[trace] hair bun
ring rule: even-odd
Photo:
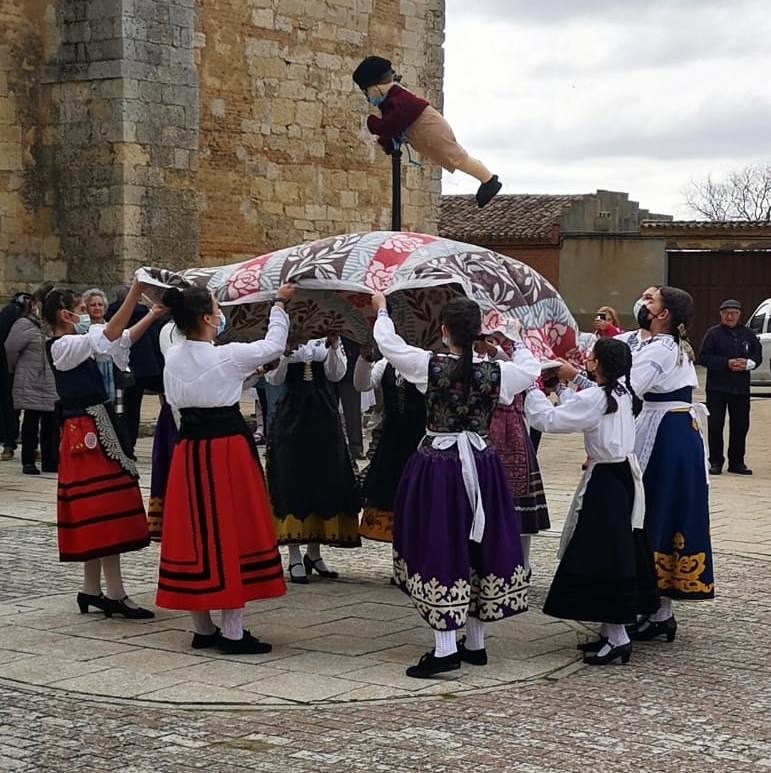
[[[183,302],[183,293],[177,288],[173,287],[166,290],[163,295],[161,301],[167,308],[172,309],[179,308]]]

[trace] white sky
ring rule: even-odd
[[[461,143],[502,178],[505,193],[585,193],[599,188],[626,191],[645,208],[682,217],[694,217],[683,202],[683,190],[690,180],[760,161],[771,161],[771,3],[767,0],[446,0],[445,89],[444,112]],[[478,183],[459,172],[443,175],[443,193],[473,193]]]

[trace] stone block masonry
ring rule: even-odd
[[[226,262],[309,239],[347,231],[385,227],[390,223],[390,163],[364,129],[367,106],[350,77],[360,57],[377,52],[392,58],[409,86],[441,105],[444,2],[432,0],[5,0],[0,11],[0,296],[46,279],[113,288],[141,264],[172,266]],[[406,170],[403,222],[406,229],[436,231],[441,170],[428,165]]]

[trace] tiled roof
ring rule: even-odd
[[[584,199],[582,195],[507,195],[497,195],[487,206],[480,210],[473,195],[446,195],[441,197],[439,231],[441,236],[458,240],[491,241],[513,238],[536,238],[549,236],[553,226],[559,224],[562,215],[575,203]]]
[[[762,229],[771,231],[771,221],[749,221],[745,220],[713,221],[689,220],[674,220],[666,221],[646,220],[641,223],[641,228],[647,230],[676,230],[713,231],[717,230],[726,231],[753,230]]]

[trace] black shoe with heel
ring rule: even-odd
[[[126,596],[121,599],[115,600],[104,597],[105,605],[103,609],[105,617],[111,618],[113,614],[120,614],[129,619],[150,619],[156,617],[153,611],[139,607],[130,607],[125,603],[129,596]]]
[[[666,620],[660,622],[648,620],[639,624],[634,630],[628,630],[629,637],[635,641],[650,641],[664,635],[668,644],[675,640],[677,629],[677,622],[673,614],[671,617]]]
[[[595,653],[602,649],[608,641],[607,637],[600,636],[597,640],[588,642],[580,643],[576,645],[576,649],[585,653]]]
[[[303,561],[307,576],[311,576],[314,570],[321,577],[327,579],[335,579],[339,577],[338,572],[329,570],[322,570],[317,565],[322,559],[311,560],[307,554],[304,555]]]
[[[617,660],[620,660],[622,664],[627,664],[631,658],[632,648],[631,642],[620,646],[610,646],[610,650],[604,655],[594,654],[586,654],[583,662],[588,665],[593,665],[598,666],[611,664]]]
[[[309,582],[307,570],[305,575],[295,575],[292,571],[293,567],[301,567],[304,565],[300,563],[289,563],[289,578],[291,583],[300,584],[308,584]]]
[[[77,594],[77,603],[81,614],[85,614],[89,612],[90,607],[94,607],[103,612],[110,601],[102,594],[94,595],[81,592]]]

